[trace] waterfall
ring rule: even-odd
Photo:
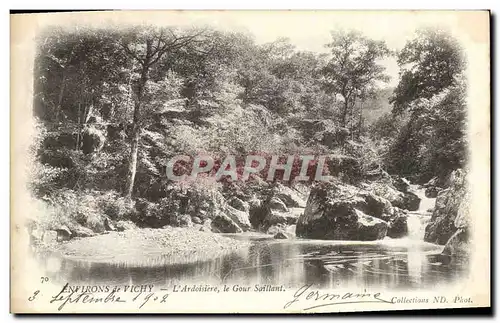
[[[412,240],[416,240],[420,241],[424,239],[426,225],[427,225],[429,216],[418,214],[411,212],[413,213],[409,213],[407,220],[408,230],[408,238]]]
[[[430,219],[431,214],[435,204],[435,198],[429,198],[425,196],[425,188],[417,185],[410,185],[410,191],[418,196],[421,200],[418,211],[409,212],[407,220],[408,230],[408,238],[412,240],[421,241],[424,239],[425,232],[425,228]]]

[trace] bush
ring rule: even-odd
[[[45,202],[39,201],[46,205],[45,216],[38,219],[42,226],[48,229],[54,229],[59,226],[67,225],[70,229],[81,226],[88,228],[97,233],[102,232],[106,230],[105,222],[106,218],[117,221],[130,219],[134,217],[136,213],[134,202],[128,202],[116,192],[112,191],[103,193],[99,191],[79,191],[64,189],[56,192],[50,196],[44,198]]]
[[[154,203],[150,202],[143,198],[139,198],[136,203],[136,209],[137,211],[132,219],[138,226],[143,227],[148,227],[159,228],[170,223],[170,219],[166,218],[163,213],[161,208],[161,204]]]
[[[101,195],[98,199],[98,203],[99,209],[111,219],[116,221],[129,219],[133,217],[135,212],[135,203],[128,200],[115,191],[109,191]]]

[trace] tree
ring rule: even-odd
[[[398,64],[400,67],[400,81],[391,100],[394,105],[394,112],[399,113],[405,109],[408,108],[409,104],[419,99],[428,99],[445,89],[455,84],[455,77],[461,73],[465,67],[463,52],[457,40],[452,37],[449,33],[439,30],[433,29],[424,29],[417,31],[417,37],[407,43],[398,55]]]
[[[181,33],[174,29],[170,28],[151,28],[138,28],[130,31],[123,35],[120,40],[120,44],[124,52],[130,59],[134,60],[134,72],[136,72],[138,77],[134,80],[134,104],[131,137],[131,145],[127,180],[124,192],[125,197],[131,198],[133,191],[137,167],[137,162],[139,147],[139,141],[143,125],[143,108],[148,103],[148,99],[153,99],[148,91],[148,84],[151,80],[151,72],[162,59],[169,54],[181,49],[196,41],[204,32],[204,30],[191,30]]]
[[[369,39],[356,31],[341,31],[337,32],[332,32],[333,41],[325,46],[330,49],[330,59],[322,71],[325,87],[329,93],[337,94],[341,96],[343,101],[343,106],[341,114],[341,126],[345,128],[348,123],[348,113],[352,115],[355,104],[357,100],[364,100],[367,94],[371,92],[373,87],[376,87],[378,81],[387,81],[389,77],[383,73],[385,69],[379,62],[379,60],[389,55],[389,51],[384,42]]]
[[[393,114],[406,120],[394,139],[388,155],[388,164],[391,171],[405,175],[412,174],[416,180],[426,181],[435,176],[445,176],[453,170],[464,166],[466,161],[465,119],[466,113],[465,95],[466,91],[465,81],[463,73],[464,65],[462,50],[458,42],[445,32],[438,30],[424,30],[418,32],[416,38],[408,42],[398,56],[398,62],[401,68],[399,84],[395,90],[392,100],[393,104]]]

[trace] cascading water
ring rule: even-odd
[[[425,196],[425,189],[420,186],[416,185],[410,185],[410,191],[418,196],[421,200],[418,211],[409,212],[407,220],[408,230],[408,238],[412,240],[423,241],[425,233],[425,228],[430,219],[431,214],[435,204],[435,198],[429,198]]]
[[[419,214],[409,214],[408,219],[407,217],[408,233],[408,238],[412,240],[420,241],[423,240],[425,233],[425,228],[427,221],[426,216],[423,216]]]

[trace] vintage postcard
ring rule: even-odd
[[[490,307],[490,13],[486,11],[106,11],[94,12],[11,14],[11,257],[11,313],[319,313],[477,307]]]

